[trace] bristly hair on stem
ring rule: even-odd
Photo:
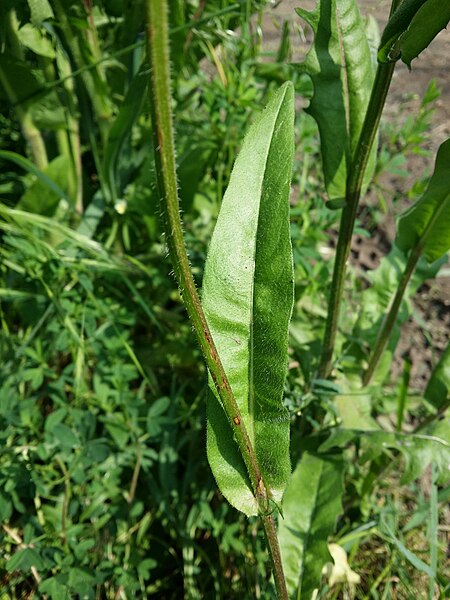
[[[273,518],[269,515],[269,493],[263,479],[260,467],[239,409],[216,348],[196,289],[185,246],[180,216],[176,170],[170,83],[169,36],[167,0],[146,0],[147,32],[147,44],[151,75],[150,80],[150,100],[152,115],[152,126],[158,189],[164,207],[166,238],[171,260],[182,297],[212,378],[246,466],[262,520],[272,563],[278,598],[287,600],[288,596],[277,535]]]

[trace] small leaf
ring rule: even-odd
[[[42,594],[46,594],[52,600],[67,600],[69,595],[68,594],[67,584],[61,582],[60,580],[64,580],[64,576],[59,575],[59,576],[49,578],[44,580],[39,586],[39,590]]]
[[[69,185],[70,164],[68,156],[60,155],[51,161],[42,173],[44,175],[63,191],[61,195],[52,189],[48,189],[48,181],[39,178],[31,184],[22,196],[17,206],[18,209],[25,210],[38,214],[49,216],[53,215],[61,199],[68,197],[67,192]]]
[[[67,426],[61,423],[57,423],[52,429],[52,433],[56,439],[63,448],[74,448],[80,446],[80,441],[73,431]]]
[[[140,578],[144,579],[148,579],[150,575],[150,572],[156,568],[158,564],[154,559],[148,558],[140,562],[137,568],[138,574]]]
[[[155,418],[165,413],[170,405],[170,399],[167,397],[162,397],[153,402],[149,409],[148,413],[148,417]]]
[[[35,549],[27,547],[16,551],[6,564],[6,570],[9,572],[17,570],[29,571],[33,565],[38,571],[43,569],[45,565],[41,557]]]
[[[297,13],[311,26],[315,35],[314,44],[300,68],[311,77],[314,88],[314,95],[307,110],[314,118],[318,124],[321,141],[321,151],[326,188],[330,201],[345,198],[347,174],[352,157],[356,147],[368,104],[375,70],[366,33],[366,28],[355,0],[319,0],[315,11],[310,12],[297,8]],[[364,182],[367,187],[374,169],[376,149],[374,144]]]
[[[27,23],[21,27],[18,32],[18,37],[21,43],[36,54],[50,59],[54,59],[56,55],[52,43],[49,38],[44,35],[41,30],[29,23]]]
[[[425,257],[430,263],[435,261],[445,254],[450,247],[450,138],[440,146],[437,154],[434,171],[424,195],[413,205],[400,216],[398,223],[398,232],[396,240],[396,245],[405,252],[418,248],[419,244]]]
[[[289,595],[304,600],[310,600],[314,590],[319,587],[323,566],[331,560],[327,544],[328,537],[334,532],[337,518],[342,512],[343,479],[344,467],[343,461],[335,456],[320,456],[304,453],[293,473],[284,497],[282,505],[284,518],[279,520],[279,538],[283,564]]]
[[[44,172],[39,169],[29,160],[14,152],[8,151],[0,150],[0,159],[11,161],[18,165],[20,167],[36,176],[38,180],[42,183],[45,196],[51,193],[52,199],[55,195],[59,198],[63,198],[70,203],[73,203],[69,195],[50,177]],[[51,163],[60,164],[59,159],[68,160],[61,156]],[[63,179],[67,181],[67,174]],[[47,206],[47,202],[43,203]]]
[[[260,465],[264,480],[275,502],[280,502],[290,474],[289,445],[289,414],[282,404],[282,396],[287,366],[288,328],[293,302],[292,253],[289,226],[289,195],[294,143],[293,134],[293,85],[289,83],[281,87],[264,111],[249,130],[235,164],[212,239],[205,268],[203,287],[203,307],[216,345]],[[215,387],[211,384],[207,402],[208,420],[207,450],[211,468],[221,491],[231,504],[249,516],[257,513],[257,508],[244,463],[233,437],[232,429],[217,399]]]

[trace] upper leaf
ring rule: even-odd
[[[367,38],[365,25],[355,0],[319,0],[316,10],[312,12],[297,8],[298,14],[311,26],[315,35],[314,44],[311,48],[302,67],[311,77],[314,87],[314,95],[307,110],[314,118],[318,124],[321,141],[321,150],[326,189],[330,200],[339,199],[345,196],[347,172],[356,147],[368,104],[374,73],[374,67]],[[375,164],[375,147],[366,172],[365,184],[369,183]]]
[[[289,193],[294,144],[294,124],[293,87],[289,82],[276,93],[265,110],[249,130],[233,169],[209,249],[203,283],[202,303],[214,341],[238,404],[260,466],[265,483],[273,500],[279,503],[290,474],[289,445],[289,414],[281,403],[287,364],[288,328],[293,302],[293,269],[289,225]],[[257,514],[257,507],[242,458],[234,441],[231,427],[218,401],[215,388],[210,384],[211,393],[207,402],[208,424],[207,446],[209,462],[220,489],[231,504],[248,515]]]
[[[439,0],[403,0],[388,22],[382,36],[378,54],[379,62],[392,62],[401,58],[404,63],[410,66],[412,60],[418,56],[431,42],[438,33],[447,26],[450,19],[450,3]]]
[[[434,171],[424,195],[399,218],[396,245],[405,252],[416,248],[419,244],[422,252],[428,261],[432,262],[438,259],[446,253],[450,247],[450,138],[440,146],[437,154]]]
[[[326,562],[331,559],[327,544],[328,536],[334,532],[336,521],[342,510],[343,479],[344,465],[341,458],[334,456],[320,456],[304,453],[293,473],[283,500],[283,518],[279,522],[279,540],[289,597],[305,600],[310,600],[315,588],[319,587],[322,569]]]

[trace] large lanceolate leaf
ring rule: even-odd
[[[415,249],[419,246],[422,253],[429,262],[433,262],[445,254],[450,247],[450,138],[440,146],[437,154],[434,172],[423,196],[399,218],[396,245],[406,252]]]
[[[293,473],[283,500],[283,519],[279,519],[279,540],[289,596],[299,600],[310,600],[315,588],[319,587],[322,569],[330,559],[327,543],[328,537],[334,532],[337,519],[342,511],[343,480],[344,466],[342,459],[334,456],[320,456],[304,453]]]
[[[289,83],[280,88],[256,122],[250,127],[233,169],[209,249],[203,282],[202,303],[214,340],[257,456],[264,480],[275,502],[280,502],[290,474],[289,445],[289,416],[282,404],[282,395],[287,366],[288,328],[293,302],[293,269],[289,225],[289,193],[294,144],[294,129],[293,86]],[[248,515],[257,514],[257,508],[243,461],[233,437],[232,431],[212,384],[207,404],[208,423],[207,438],[208,459],[220,490],[232,505]]]
[[[347,171],[358,140],[369,99],[374,73],[374,67],[366,34],[366,28],[355,0],[318,0],[318,5],[314,12],[297,9],[298,14],[312,27],[315,35],[314,43],[301,68],[311,76],[314,87],[314,95],[307,110],[315,119],[319,127],[323,167],[327,192],[330,200],[343,198],[345,194]],[[365,182],[370,181],[375,163],[375,147],[367,169]]]
[[[382,35],[378,56],[380,62],[390,62],[401,58],[404,63],[410,66],[412,60],[418,56],[431,42],[441,30],[447,26],[450,19],[450,3],[439,0],[403,0],[389,21]]]

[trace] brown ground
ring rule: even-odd
[[[411,155],[407,157],[407,169],[411,176],[401,178],[388,174],[384,175],[381,182],[384,188],[392,191],[392,196],[400,197],[396,210],[407,202],[405,195],[415,180],[432,172],[436,150],[440,144],[450,136],[450,79],[448,75],[448,58],[450,54],[450,30],[443,30],[427,49],[413,63],[411,72],[402,62],[397,63],[383,117],[399,127],[407,115],[417,114],[421,99],[431,79],[435,79],[442,95],[435,103],[435,112],[432,119],[432,126],[423,147],[431,152],[430,157]],[[415,317],[404,325],[393,368],[393,378],[402,371],[403,365],[402,357],[406,351],[412,360],[411,387],[422,391],[433,367],[448,342],[450,329],[450,276],[436,278],[421,287],[414,303]],[[295,6],[311,9],[316,5],[314,0],[283,0],[266,13],[263,25],[264,48],[272,50],[278,47],[282,22],[286,19],[296,27],[301,26],[306,36],[306,43],[296,31],[291,36],[293,60],[302,61],[312,39],[311,33],[295,12]],[[352,255],[356,265],[365,270],[375,267],[392,242],[395,234],[394,214],[391,214],[369,239],[355,238]],[[359,0],[363,15],[373,14],[382,29],[386,22],[391,0]]]

